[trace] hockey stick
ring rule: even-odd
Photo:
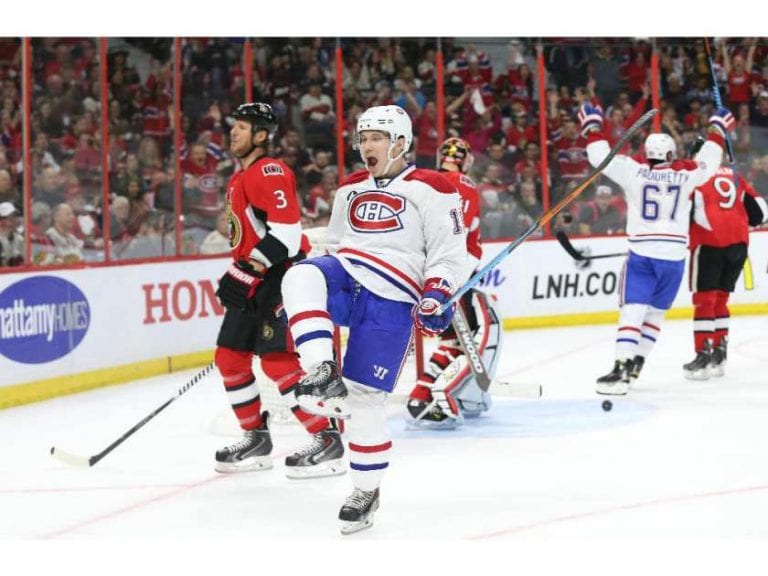
[[[705,36],[704,38],[705,50],[707,58],[708,66],[712,80],[713,92],[716,108],[722,108],[722,102],[718,84],[714,69],[714,64],[708,40]],[[734,158],[731,139],[729,134],[727,132],[725,136],[726,144],[726,148],[729,161],[732,165],[734,162]]]
[[[169,405],[185,393],[208,374],[215,367],[212,361],[176,392],[176,394],[170,398],[122,435],[116,440],[100,452],[89,457],[80,456],[67,452],[55,447],[50,448],[50,452],[54,457],[63,462],[71,465],[83,467],[92,467],[161,412]]]
[[[587,261],[596,259],[618,257],[623,257],[627,255],[626,252],[602,254],[600,255],[585,255],[574,247],[565,232],[561,230],[556,233],[556,237],[560,244],[569,255],[574,259],[578,261]]]
[[[517,383],[502,381],[496,378],[491,379],[480,354],[463,310],[459,304],[453,318],[452,323],[456,336],[463,351],[467,358],[470,369],[478,385],[486,393],[493,382],[504,384],[509,395],[518,397],[535,398],[541,397],[542,393],[541,385],[524,385]],[[495,311],[490,312],[495,315]]]
[[[536,221],[520,236],[506,247],[495,257],[478,271],[462,286],[436,311],[438,315],[459,300],[463,294],[473,287],[514,250],[537,230],[549,222],[566,206],[584,191],[588,186],[594,182],[631,137],[651,119],[657,114],[658,109],[652,109],[639,119],[622,135],[606,157],[591,173],[588,177],[565,197]]]

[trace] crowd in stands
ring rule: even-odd
[[[108,142],[102,142],[100,40],[86,38],[32,39],[31,162],[32,199],[29,237],[35,264],[103,261],[108,227],[111,259],[174,256],[179,235],[182,255],[226,253],[225,185],[239,163],[228,151],[229,113],[245,99],[244,41],[240,39],[181,39],[181,107],[178,151],[175,130],[173,39],[111,38],[107,42]],[[484,239],[516,237],[582,180],[590,170],[576,118],[577,107],[586,100],[604,107],[609,138],[613,142],[651,106],[652,43],[645,39],[544,39],[541,52],[547,75],[543,118],[546,141],[541,141],[537,39],[443,39],[446,136],[457,135],[471,143],[476,159],[471,173],[480,194]],[[252,39],[253,99],[271,103],[280,120],[272,151],[296,172],[305,226],[326,225],[341,170],[347,174],[362,167],[354,147],[356,118],[370,105],[396,104],[408,110],[414,125],[413,162],[432,169],[438,143],[437,46],[435,40],[382,38],[342,39],[343,150],[337,150],[335,39]],[[723,97],[739,121],[733,140],[738,170],[752,182],[760,194],[768,197],[768,44],[762,39],[719,39],[714,42],[716,69]],[[0,266],[23,264],[24,182],[21,39],[0,39]],[[694,39],[657,39],[662,130],[673,137],[682,156],[704,127],[713,106],[713,93],[703,43]],[[622,234],[626,209],[619,189],[603,178],[555,220],[552,227],[576,234]],[[644,133],[632,139],[624,151],[640,155]],[[542,171],[542,147],[547,149],[549,165]],[[177,184],[181,189],[180,217],[177,222]],[[104,175],[102,151],[106,144],[108,173]],[[110,205],[103,206],[105,181]]]

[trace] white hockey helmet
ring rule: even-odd
[[[357,124],[357,131],[358,137],[364,131],[381,131],[389,134],[391,140],[388,155],[392,162],[410,150],[413,138],[411,118],[401,107],[394,105],[369,107],[359,118]],[[391,152],[400,137],[404,137],[404,149],[396,158],[391,158]]]
[[[657,160],[663,162],[669,162],[676,158],[676,147],[674,139],[670,136],[662,133],[651,133],[646,139],[644,145],[646,158],[650,160]]]

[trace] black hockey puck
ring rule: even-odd
[[[602,409],[607,412],[613,409],[613,405],[611,401],[606,399],[602,403]]]

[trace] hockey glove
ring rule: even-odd
[[[733,129],[735,125],[735,120],[730,110],[724,107],[721,107],[713,112],[709,119],[709,126],[710,130],[717,130],[723,138],[727,137],[729,131]]]
[[[454,305],[448,308],[441,314],[437,314],[438,309],[451,298],[451,293],[449,289],[450,285],[446,280],[438,278],[427,279],[420,301],[414,308],[412,314],[415,326],[419,332],[426,336],[436,336],[441,333],[450,325],[454,312]]]
[[[219,287],[216,293],[220,300],[223,306],[232,309],[245,310],[252,306],[251,302],[254,297],[259,286],[263,280],[263,276],[254,269],[251,265],[246,262],[241,260],[232,264],[219,281]]]
[[[581,133],[585,138],[590,132],[597,131],[602,131],[604,119],[603,109],[599,106],[594,106],[586,101],[579,109],[578,116],[581,127]]]

